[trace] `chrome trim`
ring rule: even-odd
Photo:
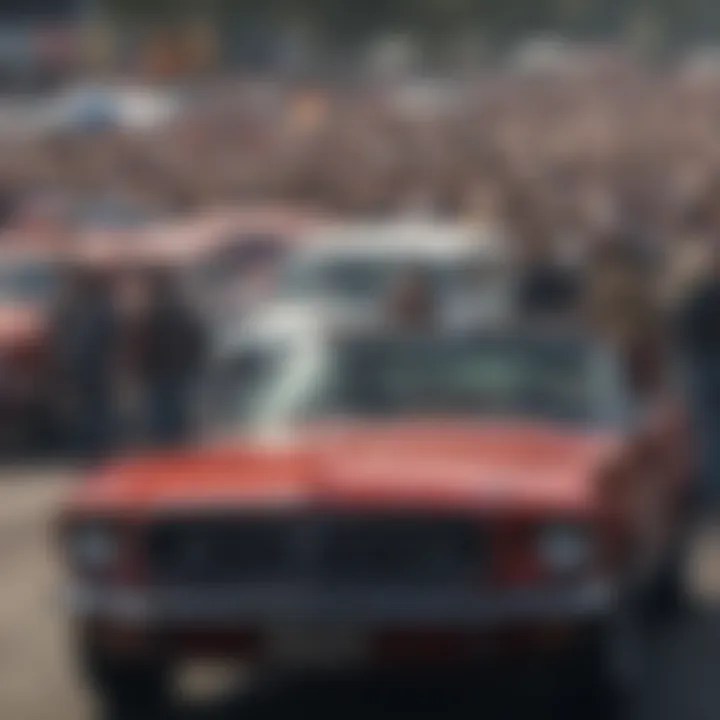
[[[228,587],[220,589],[175,588],[166,589],[109,588],[75,585],[68,588],[67,603],[71,614],[80,619],[94,619],[149,626],[160,629],[202,624],[209,625],[245,624],[264,625],[281,622],[346,623],[368,626],[393,624],[403,626],[441,624],[456,627],[480,628],[503,623],[591,618],[609,610],[614,598],[612,587],[603,581],[590,581],[572,587],[495,592],[462,590],[458,591],[415,592],[406,590],[391,591],[315,589],[307,585],[285,585],[257,587]]]

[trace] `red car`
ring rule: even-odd
[[[62,515],[62,537],[70,578],[70,601],[84,664],[104,700],[117,704],[131,692],[148,702],[161,696],[169,674],[183,662],[208,655],[239,658],[261,668],[357,665],[374,668],[480,660],[567,659],[600,675],[611,666],[606,660],[632,657],[605,639],[631,639],[628,611],[655,597],[676,540],[688,470],[681,435],[668,413],[634,427],[634,413],[613,358],[590,342],[563,334],[505,329],[444,336],[375,335],[327,340],[307,337],[294,346],[247,348],[211,370],[208,441],[190,449],[116,461],[83,484]]]

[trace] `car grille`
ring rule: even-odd
[[[354,517],[331,521],[328,525],[320,551],[320,571],[324,580],[332,585],[377,583],[385,585],[454,583],[469,581],[481,571],[482,543],[478,525],[474,522],[414,516],[410,517]]]
[[[168,520],[155,524],[149,532],[147,549],[150,573],[157,582],[192,584],[239,583],[314,583],[327,587],[462,584],[474,581],[483,571],[487,554],[484,534],[478,523],[472,520],[419,515],[344,515],[329,517],[292,518],[282,517],[240,517],[197,520]]]
[[[149,566],[152,577],[161,582],[180,583],[229,583],[238,581],[269,582],[289,576],[293,569],[294,534],[290,525],[273,520],[254,518],[215,518],[202,520],[182,521],[178,520],[168,521],[155,525],[149,533],[147,546]]]

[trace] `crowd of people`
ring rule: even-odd
[[[198,383],[206,342],[203,326],[197,314],[187,302],[175,278],[165,270],[155,269],[144,274],[112,277],[96,271],[77,272],[63,283],[64,290],[51,321],[49,381],[53,384],[51,422],[59,437],[54,438],[62,450],[78,457],[98,458],[128,445],[147,444],[169,446],[187,441],[191,435],[194,411],[193,395]]]
[[[681,74],[658,74],[621,64],[574,74],[530,77],[497,70],[460,85],[436,83],[308,90],[245,84],[204,97],[165,126],[145,132],[62,132],[5,146],[0,186],[8,191],[56,186],[86,197],[118,196],[158,211],[173,212],[220,204],[268,198],[307,203],[351,216],[387,214],[418,210],[508,221],[523,237],[543,235],[576,244],[622,225],[652,239],[652,245],[678,244],[712,225],[716,219],[701,211],[719,184],[720,154],[713,139],[720,108],[720,83]]]
[[[1,141],[4,160],[0,173],[0,204],[4,217],[17,199],[46,189],[97,202],[112,198],[152,213],[180,215],[209,207],[270,200],[310,206],[343,218],[423,214],[456,217],[496,229],[512,247],[520,279],[520,301],[529,314],[572,307],[586,325],[616,343],[628,359],[638,385],[651,390],[668,358],[683,355],[693,369],[695,397],[705,416],[717,411],[707,401],[708,387],[720,387],[720,343],[712,319],[720,307],[713,271],[718,269],[716,245],[720,224],[720,145],[715,138],[720,118],[720,76],[674,67],[648,69],[619,53],[591,63],[579,58],[560,71],[528,73],[496,68],[458,82],[396,81],[356,86],[282,87],[278,84],[238,81],[207,91],[165,126],[137,133],[108,128]],[[130,287],[124,300],[139,292],[155,310],[135,337],[142,350],[132,362],[157,436],[180,436],[184,433],[185,360],[176,373],[166,371],[181,356],[196,364],[201,332],[176,302],[168,279],[157,277],[142,291]],[[111,415],[104,379],[117,356],[117,307],[102,301],[103,288],[78,285],[79,296],[68,297],[67,317],[58,320],[64,344],[90,348],[95,342],[107,349],[88,356],[69,350],[62,363],[90,409],[75,416],[93,418],[91,426],[77,431],[89,445],[105,445]],[[91,313],[85,298],[98,296]]]
[[[424,212],[499,224],[521,243],[523,253],[538,254],[542,245],[575,260],[587,259],[605,239],[623,234],[646,259],[672,268],[661,291],[674,298],[701,263],[703,239],[717,231],[720,215],[713,198],[720,189],[720,152],[714,136],[720,113],[720,84],[705,76],[667,70],[651,72],[620,58],[571,72],[532,75],[496,70],[462,83],[375,84],[367,87],[298,89],[258,83],[239,83],[204,94],[165,126],[144,132],[114,130],[66,132],[1,142],[4,161],[0,173],[0,205],[11,206],[15,198],[48,189],[98,202],[113,198],[152,213],[167,214],[268,199],[304,204],[348,217]]]

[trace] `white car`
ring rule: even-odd
[[[408,272],[419,272],[429,279],[439,303],[440,314],[445,324],[476,323],[483,320],[497,321],[511,313],[513,304],[513,267],[507,246],[499,235],[467,224],[438,222],[424,220],[353,224],[327,230],[310,238],[288,259],[277,284],[278,303],[291,306],[322,305],[348,318],[379,316],[394,284]]]

